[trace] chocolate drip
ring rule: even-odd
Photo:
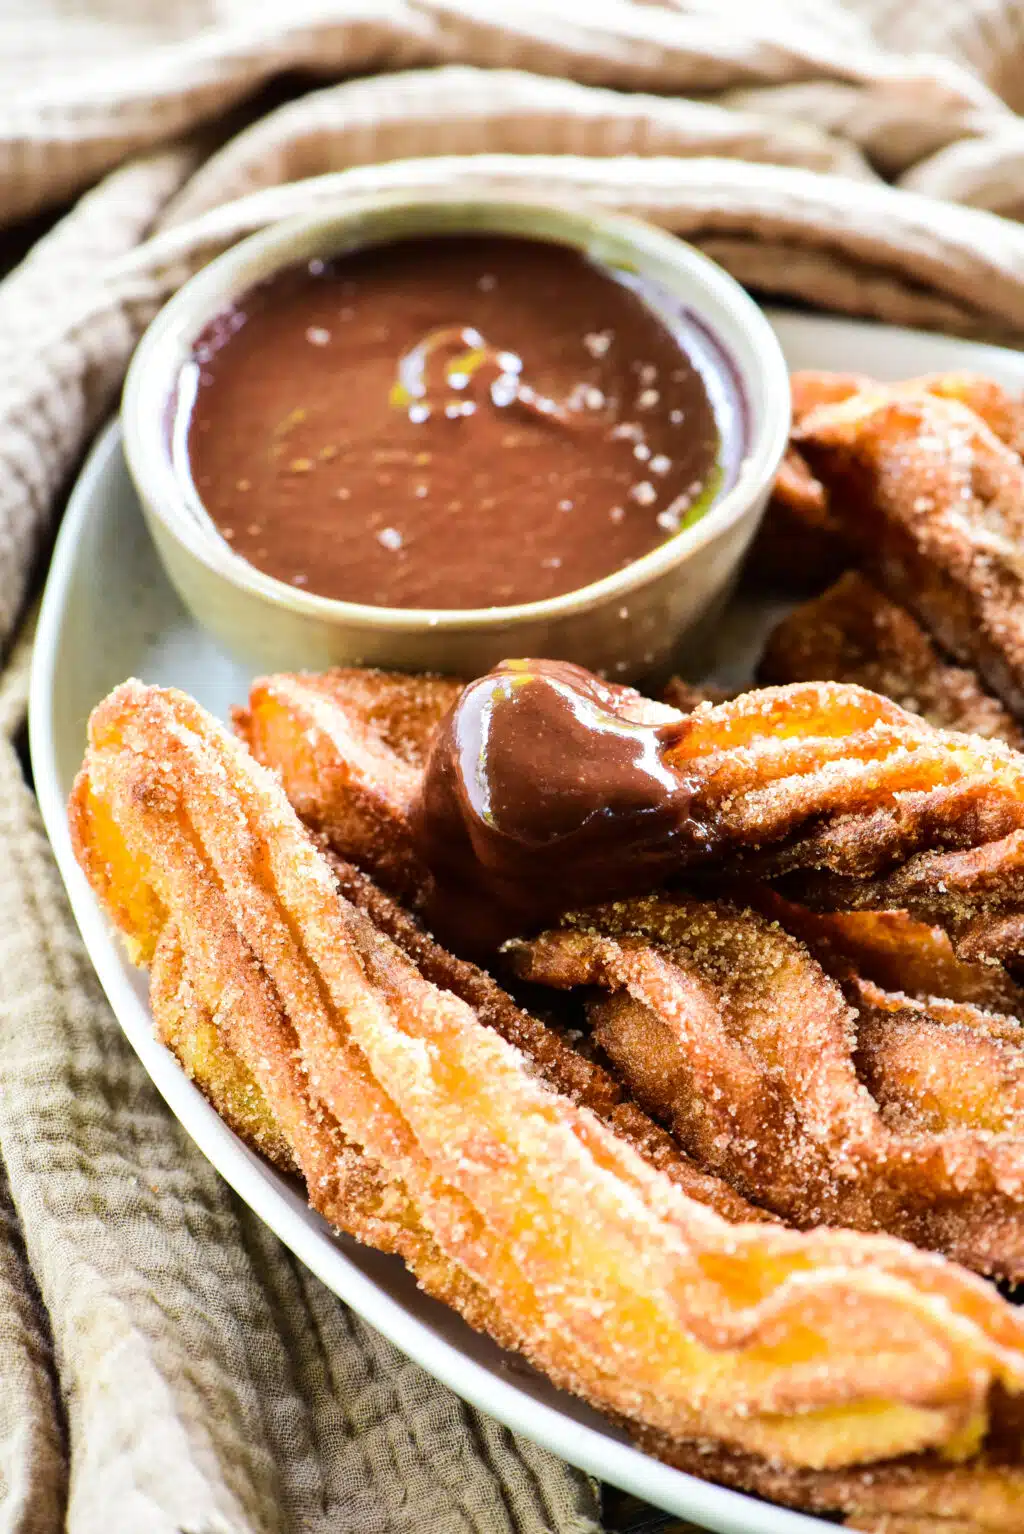
[[[545,660],[514,660],[468,686],[440,730],[413,813],[414,833],[437,884],[427,917],[442,936],[471,927],[474,947],[485,948],[574,907],[636,893],[663,882],[683,853],[707,842],[707,829],[690,816],[693,785],[666,762],[665,753],[690,727],[687,718],[643,700],[631,689],[604,682],[577,665]]]

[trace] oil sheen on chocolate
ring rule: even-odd
[[[736,473],[743,450],[743,406],[733,370],[712,336],[669,295],[632,273],[602,266],[563,245],[507,237],[455,236],[408,240],[286,270],[256,289],[206,328],[180,378],[174,424],[174,452],[219,531],[240,557],[284,582],[325,596],[388,607],[469,609],[541,600],[587,585],[636,560],[698,517]]]
[[[665,760],[666,751],[691,727],[688,718],[572,664],[549,660],[510,660],[466,688],[435,739],[412,820],[418,847],[435,880],[427,920],[441,938],[483,952],[514,933],[528,931],[565,911],[653,888],[686,862],[700,859],[709,846],[709,828],[691,815],[692,784]]]

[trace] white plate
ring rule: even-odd
[[[157,1087],[195,1142],[233,1188],[323,1282],[412,1358],[470,1402],[593,1475],[720,1534],[798,1534],[833,1526],[676,1472],[634,1449],[596,1414],[469,1329],[455,1314],[421,1294],[400,1263],[336,1236],[283,1179],[229,1131],[152,1033],[145,977],[127,962],[71,853],[64,805],[83,752],[87,715],[98,700],[128,675],[185,689],[219,717],[247,696],[250,672],[225,656],[184,612],[159,568],[122,460],[118,429],[111,425],[92,451],[69,503],[51,566],[36,643],[31,692],[31,755],[41,809],[83,938],[120,1024]],[[1024,357],[1009,352],[869,324],[778,314],[772,317],[791,366],[858,370],[887,379],[942,369],[974,368],[1016,386],[1024,385]],[[715,671],[723,681],[744,682],[759,652],[765,626],[765,611],[734,614]]]

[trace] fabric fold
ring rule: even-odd
[[[856,143],[870,140],[896,171],[909,169],[909,156],[930,153],[958,133],[967,136],[1006,120],[1010,112],[995,90],[1012,86],[1022,58],[1022,41],[1001,0],[958,0],[893,7],[884,0],[779,0],[771,6],[704,0],[601,0],[597,5],[538,0],[527,6],[497,6],[484,0],[312,0],[248,8],[200,0],[172,5],[140,0],[126,12],[94,16],[76,0],[10,0],[0,24],[0,204],[9,220],[27,215],[71,195],[120,163],[221,115],[275,76],[298,70],[323,78],[457,63],[522,71],[622,90],[698,95],[742,89],[775,90],[815,84],[847,95],[844,135]],[[917,122],[916,136],[903,135],[895,162],[879,125],[878,98],[883,118]],[[817,120],[805,97],[802,111],[781,106],[792,127]],[[929,53],[937,36],[947,56]]]
[[[5,1171],[0,1166],[0,1531],[4,1534],[57,1534],[63,1527],[67,1474],[64,1426],[49,1326],[26,1255],[21,1230],[12,1204]]]

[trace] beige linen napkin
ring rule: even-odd
[[[290,212],[384,188],[447,184],[585,198],[638,212],[694,240],[757,290],[883,320],[1024,340],[1024,177],[1024,32],[1014,0],[775,0],[188,0],[8,0],[0,9],[0,216],[8,223],[91,189],[0,286],[0,644],[9,647],[47,546],[61,490],[94,429],[111,410],[132,347],[154,309],[198,266],[239,237]],[[231,1195],[163,1109],[105,1005],[71,920],[15,747],[25,705],[27,640],[10,656],[0,689],[0,1395],[0,1534],[60,1529],[111,1534],[342,1531],[365,1534],[585,1534],[601,1517],[593,1483],[455,1400],[327,1294]],[[301,96],[230,137],[218,119],[284,71]]]

